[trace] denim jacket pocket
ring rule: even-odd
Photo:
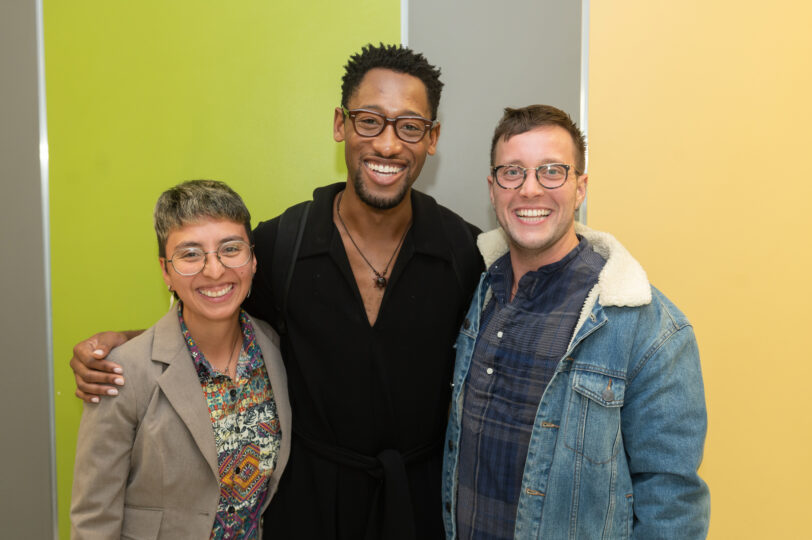
[[[604,464],[613,460],[622,446],[620,410],[624,402],[625,384],[624,378],[614,377],[601,373],[575,368],[571,375],[572,396],[569,403],[568,420],[570,436],[565,438],[565,445],[594,464]],[[573,431],[574,426],[578,427]]]

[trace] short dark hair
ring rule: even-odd
[[[181,183],[163,192],[157,201],[154,212],[154,226],[157,237],[160,257],[166,257],[166,244],[171,231],[187,224],[197,222],[204,218],[226,219],[244,225],[249,241],[253,245],[250,214],[241,197],[225,183],[212,180],[193,180]]]
[[[506,142],[513,136],[521,134],[542,126],[559,126],[566,130],[572,138],[576,152],[576,160],[575,167],[580,174],[585,173],[586,143],[584,136],[567,112],[548,105],[531,105],[521,108],[505,108],[504,114],[494,131],[491,148],[491,166],[495,166],[495,150],[497,142],[503,138]]]
[[[377,68],[385,69],[414,76],[421,80],[425,87],[430,108],[431,120],[436,119],[443,84],[440,80],[440,69],[430,64],[423,55],[401,45],[385,45],[381,42],[379,46],[368,44],[362,48],[361,53],[353,54],[345,66],[345,72],[342,78],[342,106],[348,107],[348,101],[358,88],[363,78],[368,71]]]

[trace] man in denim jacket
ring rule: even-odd
[[[449,538],[605,538],[705,538],[709,519],[709,490],[698,474],[707,424],[702,378],[694,331],[684,315],[648,281],[645,271],[613,236],[575,224],[575,213],[586,195],[585,140],[566,112],[547,106],[537,105],[519,109],[507,109],[495,132],[491,152],[490,197],[501,228],[479,236],[478,243],[488,268],[482,277],[458,340],[452,404],[447,434],[443,487],[446,532]]]

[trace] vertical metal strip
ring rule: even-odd
[[[588,129],[588,101],[589,79],[589,23],[590,19],[589,14],[590,4],[589,0],[582,0],[581,5],[581,60],[580,93],[580,127],[589,144]],[[584,224],[587,224],[587,211],[588,195],[582,204],[578,213],[578,221]],[[585,170],[589,171],[589,153],[587,148]]]
[[[59,538],[56,471],[55,420],[53,345],[53,329],[51,283],[50,230],[49,183],[49,150],[47,126],[44,45],[43,0],[35,0],[36,22],[38,95],[39,146],[41,202],[43,240],[43,252],[46,332],[48,406],[49,416],[50,461],[49,466],[50,471],[51,499],[50,503],[51,519],[54,540]]]

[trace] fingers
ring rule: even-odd
[[[126,336],[117,332],[103,332],[79,343],[73,349],[74,354],[70,361],[70,366],[74,373],[77,389],[75,395],[83,401],[97,403],[100,396],[114,396],[118,394],[116,387],[124,385],[123,369],[117,364],[105,359],[111,349],[126,341]]]
[[[95,335],[88,339],[78,343],[73,350],[74,358],[78,359],[81,363],[93,369],[101,369],[121,374],[121,368],[113,363],[93,363],[104,359],[112,349],[122,344],[127,341],[127,336],[119,332],[103,332]]]

